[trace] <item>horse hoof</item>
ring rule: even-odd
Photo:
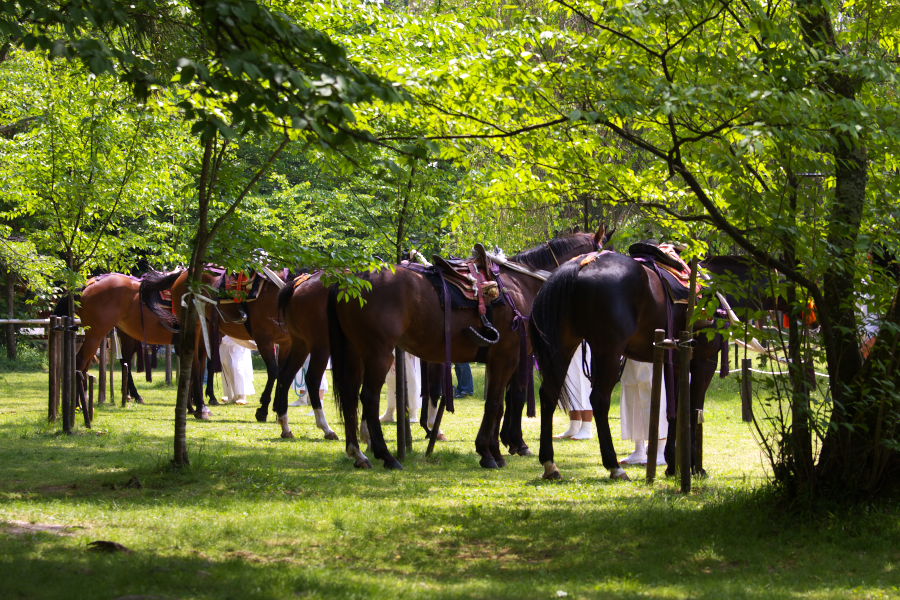
[[[693,476],[701,479],[705,479],[709,478],[709,476],[705,469],[701,468],[694,468],[692,472]]]
[[[495,461],[498,468],[504,468],[507,464],[505,459],[501,456],[497,457],[495,457]]]
[[[283,439],[294,439],[294,435],[291,430],[287,432],[282,432],[280,437]]]
[[[666,468],[665,472],[665,476],[668,477],[673,477],[675,476],[677,472],[675,468],[670,466]]]
[[[354,463],[354,467],[358,469],[369,469],[373,468],[371,462],[366,458],[357,459]]]
[[[544,465],[545,470],[542,476],[543,479],[550,480],[562,480],[561,474],[557,466],[551,461],[547,461]]]
[[[627,481],[631,481],[625,470],[619,467],[610,471],[610,479],[616,480]]]
[[[207,410],[200,411],[193,413],[196,419],[205,421],[209,421],[211,417],[211,411]]]
[[[139,397],[135,399],[135,403],[142,405],[145,404],[145,403],[142,397]]]
[[[523,445],[517,450],[516,454],[520,456],[526,457],[529,456],[533,456],[533,452],[531,451],[527,445]]]
[[[267,411],[261,409],[257,409],[255,413],[255,417],[257,421],[262,423],[266,422],[267,418]]]
[[[217,406],[221,404],[220,403],[217,399],[213,398],[211,399],[209,399],[208,404]],[[143,403],[142,401],[138,401],[139,403]]]
[[[339,440],[339,438],[335,431],[329,431],[324,434],[324,438],[327,440]]]
[[[494,469],[498,468],[498,464],[493,457],[482,457],[479,463],[481,467],[488,469]]]
[[[395,459],[390,460],[386,460],[384,464],[385,468],[389,470],[403,470],[403,467],[401,463]]]

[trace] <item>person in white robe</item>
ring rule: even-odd
[[[582,353],[582,344],[577,348],[570,362],[566,376],[564,388],[562,392],[568,399],[570,408],[569,415],[570,421],[568,429],[562,434],[555,436],[556,439],[589,440],[593,438],[593,409],[590,402],[591,382],[584,371],[583,364],[590,366],[591,362],[590,346],[584,343],[584,357]]]
[[[635,444],[635,450],[631,455],[619,462],[623,464],[647,464],[647,443],[649,436],[650,410],[653,364],[627,359],[621,378],[622,393],[620,405],[622,439],[633,440]],[[659,414],[659,440],[656,464],[666,465],[663,451],[667,434],[668,423],[666,417],[665,381],[663,377]]]
[[[252,362],[251,347],[255,348],[255,343],[235,339],[224,334],[219,349],[222,371],[224,400],[226,403],[247,404],[247,398],[256,394],[253,379],[254,375]]]
[[[410,418],[410,423],[418,423],[421,406],[421,380],[420,359],[408,352],[404,352],[404,358],[406,386],[406,401]],[[395,423],[396,399],[396,388],[397,378],[394,360],[385,379],[387,399],[387,409],[380,418],[381,423]]]

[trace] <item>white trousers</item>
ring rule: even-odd
[[[576,350],[569,365],[565,381],[563,393],[568,398],[570,409],[575,411],[592,410],[592,406],[590,402],[591,384],[590,379],[584,374],[584,370],[582,364],[582,347],[580,344]],[[590,369],[591,359],[590,347],[585,344],[586,352],[585,358],[588,369]]]
[[[251,350],[228,336],[223,336],[219,349],[222,371],[224,397],[234,400],[240,397],[254,396],[253,371]]]
[[[417,421],[421,405],[421,384],[420,359],[406,351],[404,364],[407,393],[406,399],[411,421]],[[384,416],[392,418],[396,409],[396,372],[394,363],[390,368],[386,377],[387,408]]]
[[[651,389],[652,385],[652,364],[627,359],[621,378],[622,393],[620,406],[622,438],[626,440],[644,441],[648,439],[649,435]],[[666,416],[665,380],[663,376],[659,415],[659,439],[666,439],[668,426]]]

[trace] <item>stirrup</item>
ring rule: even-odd
[[[481,333],[471,326],[469,326],[466,331],[473,337],[476,344],[480,346],[489,346],[497,343],[500,339],[500,335],[498,331],[487,319],[486,315],[481,315],[481,320],[484,328]]]

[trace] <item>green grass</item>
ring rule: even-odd
[[[0,599],[35,598],[453,598],[900,598],[900,521],[896,507],[869,507],[858,513],[802,517],[777,510],[767,490],[764,463],[748,425],[741,423],[736,380],[715,381],[706,408],[706,464],[712,478],[695,482],[694,494],[678,495],[675,482],[663,479],[655,484],[611,482],[600,465],[597,441],[556,443],[557,459],[565,480],[543,482],[537,458],[512,457],[503,471],[479,469],[473,441],[481,416],[481,398],[462,400],[443,425],[451,441],[439,445],[434,456],[426,459],[420,433],[402,472],[353,470],[340,442],[325,441],[304,408],[290,409],[296,440],[281,441],[276,423],[256,423],[252,406],[214,407],[213,422],[189,421],[190,467],[177,472],[170,467],[174,391],[160,383],[139,383],[148,405],[99,406],[94,427],[65,437],[46,421],[46,375],[38,372],[0,372]],[[93,540],[116,540],[134,552],[109,554],[86,551]],[[538,419],[526,420],[527,438],[537,450]],[[618,406],[614,405],[611,426],[618,441]],[[567,419],[558,413],[555,431],[564,429]],[[634,479],[643,476],[640,467],[627,468]],[[476,391],[481,390],[481,369],[476,369]],[[333,428],[342,430],[329,404]],[[619,440],[620,456],[632,449]],[[257,371],[258,390],[265,376]]]

